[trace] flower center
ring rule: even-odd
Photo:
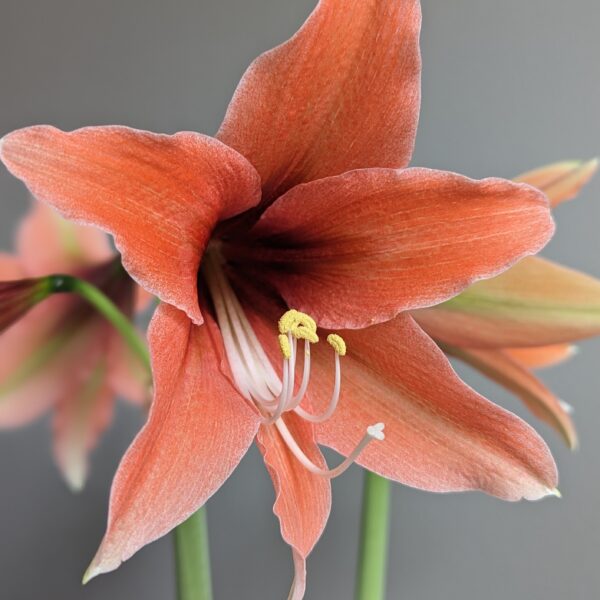
[[[336,334],[328,334],[327,341],[334,351],[335,371],[333,388],[328,406],[321,414],[308,412],[302,405],[309,385],[311,365],[311,345],[319,342],[316,322],[308,315],[293,309],[288,311],[279,319],[279,346],[282,354],[281,377],[273,366],[246,315],[224,272],[222,259],[217,252],[210,251],[206,254],[203,271],[213,302],[228,361],[236,386],[241,394],[255,405],[261,415],[264,425],[274,425],[291,451],[304,467],[316,474],[331,478],[339,475],[348,468],[371,441],[384,439],[384,423],[378,423],[367,428],[365,434],[351,453],[341,464],[332,469],[320,467],[312,462],[300,447],[282,418],[283,413],[292,411],[305,420],[314,423],[321,423],[331,418],[337,408],[341,391],[341,359],[346,353],[346,344],[342,337]],[[303,355],[300,383],[296,392],[296,385],[300,348]]]

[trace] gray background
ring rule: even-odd
[[[86,124],[120,123],[158,131],[195,130],[214,133],[237,81],[251,58],[292,34],[312,8],[314,0],[160,0],[0,0],[0,133],[40,121],[69,129]],[[591,157],[600,152],[600,78],[598,74],[600,10],[597,0],[453,0],[424,0],[423,56],[424,62],[423,103],[415,164],[454,170],[476,177],[495,175],[510,177],[523,170],[563,158]],[[600,484],[598,480],[600,407],[598,396],[600,342],[587,342],[575,361],[546,374],[557,393],[575,406],[582,450],[571,455],[547,428],[539,427],[553,448],[561,473],[562,501],[508,504],[477,494],[438,496],[395,487],[389,597],[416,600],[448,599],[585,600],[597,597],[600,580]],[[0,433],[0,599],[173,599],[171,546],[168,537],[146,548],[115,573],[101,577],[82,590],[78,582],[103,532],[109,484],[117,462],[141,422],[133,410],[122,406],[116,423],[94,456],[92,481],[80,496],[71,496],[60,480],[49,455],[50,426],[46,420],[22,430]],[[216,599],[284,599],[291,576],[290,558],[271,512],[273,489],[254,449],[231,479],[209,503]],[[308,599],[351,599],[361,478],[357,468],[334,482],[334,515],[309,564]],[[597,229],[600,222],[600,178],[576,201],[558,212],[559,232],[545,254],[600,276]],[[0,247],[10,249],[14,225],[26,206],[23,188],[3,171],[0,175]],[[472,376],[471,381],[492,398],[522,413],[518,404],[496,388]]]

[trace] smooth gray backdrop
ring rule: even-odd
[[[314,0],[0,0],[0,134],[28,124],[50,123],[69,130],[87,124],[123,124],[163,132],[189,129],[214,133],[241,73],[254,56],[292,35],[315,4]],[[564,158],[592,157],[600,152],[600,75],[600,6],[596,0],[424,0],[423,53],[423,107],[414,164],[457,171],[476,177],[494,175],[510,177],[523,170]],[[508,504],[477,494],[437,496],[397,486],[394,491],[389,598],[408,600],[563,600],[593,600],[600,586],[600,435],[599,377],[600,342],[586,342],[575,361],[546,374],[557,393],[575,406],[581,441],[581,450],[570,454],[546,427],[539,427],[554,451],[560,469],[563,500]],[[173,598],[171,545],[168,537],[146,548],[118,570],[81,589],[79,580],[103,533],[109,484],[119,458],[141,422],[133,410],[121,406],[114,426],[94,455],[92,480],[80,496],[71,495],[60,480],[49,453],[50,431],[48,420],[18,431],[0,432],[0,599],[5,600],[57,599],[167,600]],[[291,576],[290,556],[271,511],[274,494],[257,452],[253,449],[232,478],[209,503],[214,580],[216,599],[276,600],[285,598]],[[355,468],[334,483],[334,516],[310,560],[307,598],[317,600],[351,599],[361,476]],[[600,179],[587,188],[580,200],[560,208],[558,233],[545,254],[600,277],[598,230],[600,219]],[[3,170],[0,174],[0,248],[10,250],[14,226],[26,206],[24,189]],[[470,380],[493,399],[523,413],[517,403],[495,387],[474,377]]]

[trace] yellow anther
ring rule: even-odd
[[[347,349],[346,344],[343,338],[336,334],[329,334],[327,338],[327,342],[332,346],[336,353],[341,356],[345,356]]]
[[[317,332],[317,325],[314,319],[307,314],[302,312],[296,311],[297,326],[305,327],[313,332]]]
[[[291,334],[297,339],[303,339],[307,340],[312,343],[318,343],[319,339],[316,333],[304,327],[297,327],[291,330]]]
[[[279,330],[281,334],[291,333],[297,339],[305,339],[313,343],[317,343],[318,341],[316,321],[306,314],[293,309],[286,312],[279,320]]]
[[[278,337],[280,348],[283,355],[285,359],[291,359],[291,348],[289,342],[288,336],[281,333]]]
[[[279,330],[281,334],[285,334],[291,330],[296,322],[296,316],[299,311],[292,309],[283,314],[279,321]]]

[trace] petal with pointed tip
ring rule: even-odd
[[[583,186],[591,179],[598,169],[598,158],[587,161],[565,161],[552,164],[524,173],[516,178],[515,181],[529,184],[543,191],[547,196],[552,207],[556,207],[563,202],[575,198]]]
[[[458,293],[475,280],[500,273],[524,255],[536,252],[547,242],[553,231],[553,224],[546,199],[532,187],[498,179],[476,181],[451,173],[426,169],[364,169],[294,187],[268,208],[254,228],[252,244],[232,251],[232,258],[279,290],[289,305],[310,313],[324,327],[357,328],[392,318],[401,311],[436,304]]]
[[[577,436],[573,422],[559,401],[546,386],[521,364],[507,353],[500,350],[462,349],[447,345],[441,345],[442,349],[448,354],[458,358],[518,396],[534,415],[555,429],[571,449],[577,448]]]
[[[295,567],[295,575],[289,599],[300,600],[304,597],[305,583],[305,560],[322,533],[329,515],[331,504],[331,485],[328,479],[310,472],[297,460],[283,440],[274,425],[260,427],[257,441],[272,479],[276,495],[274,511],[280,521],[281,533],[284,540],[292,547]],[[308,457],[321,468],[327,466],[315,441],[313,429],[311,425],[292,414],[284,416],[287,427]]]
[[[358,458],[357,462],[372,471],[410,486],[437,492],[480,490],[506,500],[537,499],[548,495],[557,483],[556,467],[547,446],[531,427],[514,415],[485,399],[463,383],[454,372],[441,350],[416,325],[410,316],[404,314],[391,321],[362,330],[342,332],[349,348],[342,365],[342,396],[338,408],[330,420],[316,426],[317,440],[345,455],[350,453],[369,425],[375,422],[385,422],[385,441],[371,443]],[[310,398],[316,411],[328,402],[333,368],[330,353],[317,346],[313,352]]]
[[[405,167],[412,154],[420,104],[420,69],[419,35],[421,20],[419,1],[389,2],[385,0],[322,0],[302,28],[287,42],[260,56],[248,69],[237,88],[217,137],[249,159],[261,175],[267,202],[297,184],[365,167]]]
[[[148,421],[136,438],[122,460],[112,486],[107,530],[101,545],[85,576],[86,581],[99,574],[113,570],[142,547],[165,534],[182,522],[207,501],[228,477],[247,451],[257,432],[260,419],[220,370],[223,366],[224,352],[220,334],[209,314],[205,314],[205,325],[196,327],[183,312],[169,305],[161,304],[154,315],[148,332],[153,364],[155,395]]]
[[[84,487],[89,467],[89,454],[111,421],[114,404],[114,394],[107,384],[106,377],[106,362],[100,354],[89,365],[81,365],[72,375],[61,398],[56,403],[54,415],[54,455],[66,481],[72,491],[80,491]]]
[[[544,368],[554,366],[567,360],[577,353],[577,347],[570,344],[556,344],[544,346],[513,348],[506,348],[504,351],[514,359],[527,368]]]
[[[480,490],[507,500],[537,499],[549,494],[556,488],[557,476],[556,467],[547,446],[537,433],[521,419],[482,397],[460,380],[441,350],[416,324],[408,314],[402,314],[391,321],[364,329],[340,331],[347,344],[347,354],[342,359],[341,398],[337,409],[329,420],[315,426],[318,441],[347,456],[363,437],[368,426],[380,422],[385,423],[385,441],[372,441],[356,461],[370,470],[394,480],[421,489],[438,492]],[[238,288],[249,318],[269,356],[278,356],[278,342],[274,325],[282,308],[253,284],[241,283]],[[305,407],[315,413],[322,412],[329,403],[334,375],[334,363],[331,347],[320,342],[311,348],[311,378]]]
[[[141,285],[164,300],[186,311],[195,322],[202,323],[197,294],[197,274],[202,253],[218,220],[230,217],[256,204],[260,197],[259,175],[243,157],[217,140],[198,134],[186,132],[168,136],[120,127],[90,127],[66,133],[49,126],[37,126],[12,132],[1,140],[0,156],[10,171],[25,182],[35,196],[59,209],[67,218],[96,226],[114,235],[126,268]]]
[[[433,338],[455,346],[486,348],[525,347],[561,344],[600,334],[600,281],[590,276],[538,257],[528,257],[498,277],[476,283],[459,295],[440,305],[413,313],[417,321]]]

